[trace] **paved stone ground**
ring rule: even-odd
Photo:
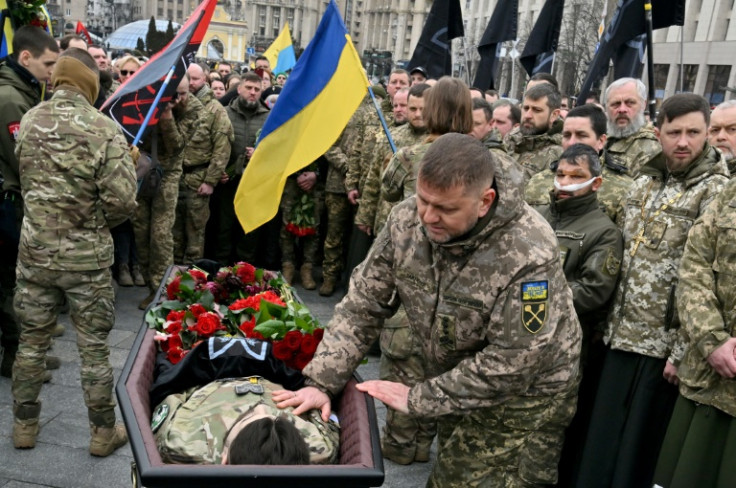
[[[126,445],[107,458],[95,458],[88,454],[89,430],[79,377],[80,361],[76,347],[76,335],[66,315],[58,320],[68,326],[65,335],[57,339],[51,354],[61,357],[62,367],[54,372],[52,381],[44,386],[41,395],[43,405],[41,417],[42,427],[36,447],[31,450],[15,450],[11,441],[12,419],[11,380],[0,377],[0,488],[30,488],[47,487],[70,488],[120,488],[133,486],[130,480],[130,466],[133,459],[130,447]],[[146,288],[119,288],[116,306],[116,324],[109,337],[112,365],[117,379],[124,364],[135,337],[142,323],[143,312],[137,309],[137,305],[146,295]],[[401,466],[384,459],[386,478],[383,488],[413,488],[424,487],[433,462]],[[306,291],[297,286],[299,295],[322,322],[328,323],[340,294],[330,298],[322,298],[315,292]],[[378,358],[369,357],[367,363],[360,366],[358,371],[364,379],[378,378]],[[380,426],[385,422],[385,407],[378,401],[376,405]],[[122,418],[118,410],[118,419]]]

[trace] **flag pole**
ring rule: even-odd
[[[645,12],[645,19],[647,39],[647,49],[648,67],[647,71],[648,77],[649,116],[652,121],[656,121],[656,105],[654,81],[653,58],[653,51],[652,32],[653,28],[652,13],[652,5],[651,0],[645,0],[644,8]]]
[[[391,148],[392,152],[396,154],[397,150],[395,144],[392,138],[381,110],[375,96],[371,86],[369,84],[368,90],[379,118],[382,126]]]
[[[137,146],[141,139],[144,131],[153,115],[154,112],[159,102],[163,95],[165,89],[168,85],[170,81],[174,74],[175,70],[176,64],[173,64],[162,84],[162,85],[146,115],[142,124],[132,143],[133,146]]]

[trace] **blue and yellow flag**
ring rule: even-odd
[[[284,26],[279,35],[263,54],[269,61],[273,73],[284,73],[293,68],[296,63],[295,54],[291,38],[288,21]]]
[[[250,232],[268,221],[276,215],[286,179],[291,174],[307,166],[325,153],[337,139],[366,94],[368,81],[334,0],[331,0],[312,40],[300,58],[264,125],[254,153],[241,179],[234,201],[236,214],[245,232]]]
[[[2,30],[0,33],[0,58],[2,58],[13,52],[12,51],[13,31],[9,14],[7,0],[0,0],[0,27]]]

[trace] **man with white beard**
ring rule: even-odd
[[[605,93],[604,105],[607,111],[608,123],[608,138],[606,146],[606,159],[627,168],[631,177],[635,178],[638,174],[641,167],[661,151],[661,147],[652,127],[646,123],[644,113],[647,97],[646,87],[640,80],[633,78],[620,78],[609,85]]]
[[[720,150],[727,164],[732,179],[736,172],[736,100],[729,100],[718,105],[712,112],[710,125],[708,131],[708,138],[710,144]]]

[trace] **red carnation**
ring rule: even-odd
[[[238,299],[229,306],[229,310],[233,311],[237,311],[245,309],[249,307],[249,301],[246,299]]]
[[[250,264],[245,262],[241,262],[237,268],[236,273],[239,279],[245,284],[247,284],[255,282],[255,274],[256,268]]]
[[[291,351],[298,351],[301,343],[303,334],[299,331],[293,330],[286,333],[283,340]]]
[[[316,328],[313,333],[314,338],[318,344],[321,340],[322,340],[324,332],[324,329],[322,328]]]
[[[300,348],[301,352],[309,355],[313,355],[317,348],[318,343],[312,335],[306,334],[302,337]]]
[[[285,306],[286,305],[284,301],[277,294],[272,291],[268,291],[264,292],[259,295],[262,298],[267,301],[281,306]]]
[[[196,303],[189,306],[189,309],[195,317],[198,317],[203,314],[207,312],[205,308],[200,304]]]
[[[292,356],[293,352],[288,346],[284,340],[278,341],[273,341],[273,356],[277,359],[284,361],[289,360]]]
[[[250,318],[252,319],[242,322],[239,328],[244,333],[246,337],[253,337],[255,325],[256,325],[256,321],[255,317]]]
[[[170,301],[176,299],[180,291],[181,276],[177,275],[167,286],[167,296]]]

